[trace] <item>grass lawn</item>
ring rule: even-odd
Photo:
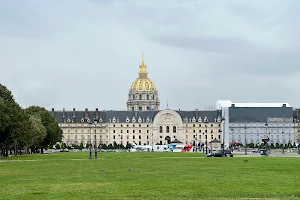
[[[0,200],[13,199],[37,199],[49,199],[53,200],[62,199],[120,199],[124,200],[135,199],[243,199],[300,199],[300,158],[266,157],[248,157],[248,162],[244,162],[245,158],[241,157],[225,158],[204,158],[203,154],[185,153],[153,153],[149,152],[141,153],[99,153],[99,159],[89,160],[87,153],[58,153],[46,155],[27,155],[0,160]]]

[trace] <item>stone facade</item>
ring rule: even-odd
[[[222,133],[220,128],[221,120],[221,114],[218,110],[210,111],[177,111],[173,110],[151,111],[98,111],[97,109],[94,111],[75,111],[75,109],[72,111],[52,111],[56,118],[63,132],[63,142],[69,145],[74,144],[78,145],[82,144],[85,145],[89,143],[104,144],[108,145],[114,143],[126,145],[128,143],[134,143],[140,145],[168,144],[176,139],[184,143],[202,145],[209,142],[214,139],[220,139]]]

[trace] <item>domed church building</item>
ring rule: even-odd
[[[139,76],[132,84],[129,91],[127,105],[127,110],[130,111],[138,111],[155,110],[159,110],[160,108],[160,102],[158,97],[158,93],[156,87],[154,83],[148,76],[147,70],[147,66],[144,61],[144,52],[142,56],[142,61],[139,67],[140,68],[139,75]]]
[[[88,108],[82,111],[78,111],[74,108],[70,112],[64,109],[59,111],[51,109],[56,118],[63,132],[63,143],[70,145],[85,145],[90,143],[98,145],[105,144],[107,145],[116,143],[125,145],[134,143],[138,145],[170,144],[174,141],[201,146],[215,139],[222,140],[222,118],[220,110],[207,110],[201,111],[197,109],[188,111],[178,110],[172,110],[168,108],[161,111],[157,88],[153,81],[148,77],[147,66],[144,60],[144,53],[139,68],[139,75],[137,79],[133,81],[129,90],[127,104],[127,110],[105,110],[96,108],[95,110],[88,110]]]

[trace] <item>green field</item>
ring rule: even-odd
[[[88,160],[88,153],[58,153],[46,155],[27,155],[0,160],[0,200],[14,199],[89,199],[205,199],[300,199],[300,158],[252,157],[246,158],[249,162],[244,162],[245,158],[240,157],[226,158],[204,158],[203,154],[185,153],[156,153],[147,152],[143,153],[99,153],[99,159]]]

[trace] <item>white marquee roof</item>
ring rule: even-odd
[[[234,103],[232,101],[228,100],[218,100],[216,104],[216,108],[219,109],[226,107],[231,107],[232,104],[235,104],[235,107],[281,107],[284,105],[282,104],[286,104],[286,107],[290,107],[292,106],[288,103]]]

